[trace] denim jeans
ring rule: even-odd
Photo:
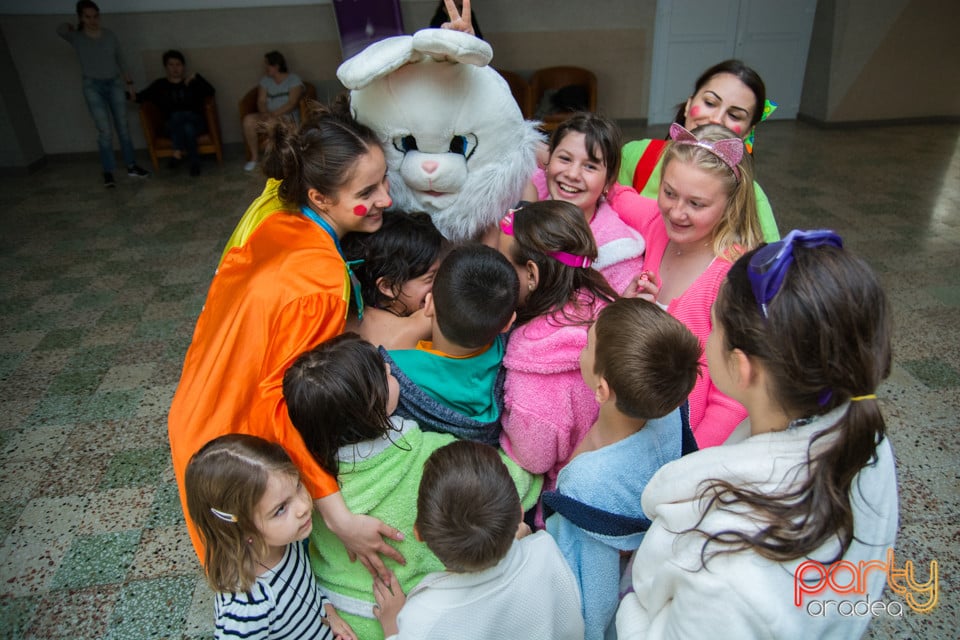
[[[128,129],[126,97],[122,80],[119,76],[111,79],[83,78],[83,93],[98,132],[98,146],[103,172],[113,172],[115,165],[111,123],[111,113],[116,128],[126,166],[135,164],[135,157]]]
[[[166,122],[166,127],[171,137],[174,149],[187,152],[188,156],[192,161],[198,159],[196,137],[206,131],[206,125],[204,117],[192,111],[177,111],[170,114]]]

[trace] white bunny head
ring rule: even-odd
[[[410,211],[422,210],[430,214],[438,229],[450,240],[457,241],[478,237],[516,203],[535,168],[534,151],[540,136],[532,123],[525,122],[505,80],[488,64],[493,54],[487,42],[461,32],[428,28],[411,36],[400,36],[377,42],[341,65],[337,76],[351,92],[351,108],[356,118],[376,132],[384,145],[395,208]]]

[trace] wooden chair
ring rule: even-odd
[[[527,119],[531,118],[533,113],[530,96],[530,88],[526,80],[517,73],[505,70],[495,69],[507,82],[524,118]]]
[[[153,104],[146,101],[140,104],[139,114],[150,157],[155,171],[159,171],[159,158],[166,157],[172,157],[174,153],[173,141],[168,136],[165,130],[165,118],[159,108]],[[215,154],[218,165],[222,165],[222,138],[216,102],[214,96],[208,96],[204,102],[204,113],[208,130],[197,137],[197,148],[199,154]]]
[[[550,90],[558,90],[570,87],[583,87],[587,100],[586,109],[591,112],[596,111],[597,96],[597,80],[594,73],[586,69],[573,66],[558,66],[536,70],[529,79],[531,108],[535,112],[546,94]],[[543,123],[541,127],[544,131],[551,132],[570,116],[570,112],[552,112],[539,118]]]
[[[256,113],[258,109],[257,104],[258,91],[259,87],[255,86],[246,93],[241,99],[238,104],[239,112],[241,123],[246,115],[250,113]],[[301,123],[304,121],[307,115],[307,100],[317,100],[317,91],[315,85],[308,82],[304,82],[304,92],[299,102],[300,116]],[[261,150],[263,149],[265,136],[259,135],[259,143]],[[249,149],[245,149],[246,159],[249,160],[251,156]]]

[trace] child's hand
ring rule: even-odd
[[[406,598],[395,576],[391,572],[384,581],[378,577],[374,579],[374,595],[376,602],[373,608],[374,615],[381,624],[385,636],[390,636],[398,633],[397,622],[397,615],[405,603]]]
[[[621,295],[626,298],[641,298],[651,302],[655,302],[659,293],[659,286],[657,282],[656,274],[650,271],[642,271],[638,276],[632,279]]]
[[[334,640],[357,640],[357,636],[347,622],[340,617],[334,606],[330,603],[324,604],[325,618],[325,623],[332,629],[334,636]]]
[[[532,530],[529,524],[521,520],[518,526],[515,538],[519,540],[531,534]]]

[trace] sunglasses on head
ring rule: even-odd
[[[750,259],[747,271],[753,294],[762,315],[766,319],[768,315],[767,307],[781,288],[788,269],[794,260],[794,247],[810,248],[827,245],[842,249],[843,243],[839,235],[829,230],[822,229],[809,231],[793,230],[781,241],[768,244],[759,249]]]

